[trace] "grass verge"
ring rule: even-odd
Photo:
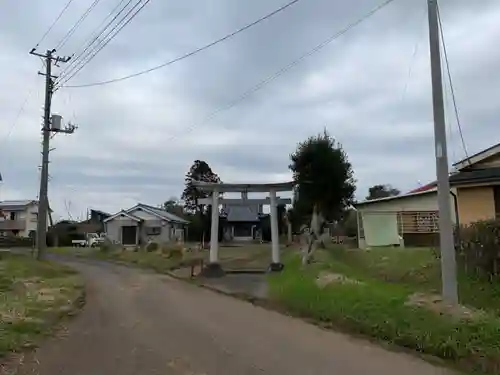
[[[334,259],[330,264],[330,268],[337,269],[342,272],[345,268],[351,274],[356,273],[359,277],[368,276],[389,283],[407,287],[413,290],[439,294],[441,287],[440,260],[436,256],[436,251],[426,248],[407,248],[403,249],[393,248],[379,248],[368,251],[343,249],[340,246],[329,250],[329,259]],[[490,311],[496,315],[500,315],[500,284],[491,282],[487,279],[475,274],[471,276],[458,267],[458,281],[460,300],[463,304]]]
[[[301,267],[299,258],[293,257],[286,262],[285,272],[269,276],[270,299],[285,308],[294,315],[311,318],[318,322],[328,323],[345,331],[370,336],[403,347],[450,361],[462,369],[485,373],[498,374],[500,370],[500,343],[498,336],[500,329],[500,319],[494,314],[484,314],[479,318],[467,321],[444,316],[417,306],[410,306],[406,303],[413,290],[407,285],[386,282],[363,274],[360,270],[336,261],[326,264],[312,265],[305,270]],[[327,270],[334,270],[359,281],[355,283],[336,282],[324,287],[317,286],[317,278],[320,272]]]
[[[62,255],[68,255],[77,257],[110,261],[139,267],[153,270],[159,273],[167,273],[175,269],[189,266],[191,262],[202,260],[206,263],[209,258],[209,251],[205,250],[201,252],[197,251],[183,253],[182,257],[175,256],[171,257],[161,251],[148,252],[144,250],[135,251],[119,249],[115,250],[103,251],[97,248],[75,248],[67,247],[65,248],[52,248],[48,250],[52,253]],[[271,252],[270,245],[251,244],[249,245],[234,247],[220,247],[219,252],[220,265],[226,270],[267,269],[271,260]]]
[[[51,328],[63,317],[73,314],[83,302],[84,294],[84,284],[79,275],[73,269],[54,263],[37,261],[27,256],[15,255],[3,255],[0,261],[0,359],[10,353],[33,347],[40,337],[50,332]]]
[[[165,273],[177,267],[181,263],[182,259],[178,258],[169,258],[157,252],[136,251],[128,250],[124,251],[120,250],[115,250],[103,251],[98,248],[75,248],[67,247],[65,248],[52,248],[48,250],[54,254],[73,256],[80,258],[94,259],[98,260],[109,261],[121,264],[130,265],[142,268],[151,269],[159,273]]]

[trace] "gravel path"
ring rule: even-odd
[[[375,345],[340,334],[323,330],[298,320],[164,276],[156,275],[133,269],[109,264],[74,261],[71,265],[79,269],[88,282],[87,304],[82,313],[68,324],[59,336],[48,340],[35,352],[23,358],[22,363],[12,367],[11,374],[28,375],[119,375],[242,375],[251,374],[296,375],[318,374],[333,375],[397,374],[414,375],[447,374],[451,373],[405,354],[390,352]]]

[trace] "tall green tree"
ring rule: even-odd
[[[377,199],[394,196],[398,196],[401,193],[400,190],[395,188],[388,184],[383,185],[382,184],[378,185],[375,185],[369,188],[369,193],[367,197],[366,196],[366,200],[370,200]]]
[[[205,161],[195,160],[189,171],[187,173],[185,179],[185,187],[181,198],[184,202],[184,206],[185,210],[194,213],[203,213],[205,209],[204,205],[199,203],[199,199],[206,198],[210,195],[193,185],[193,181],[214,182],[221,182],[219,176],[213,172],[209,165]]]
[[[199,160],[195,160],[189,171],[187,173],[185,179],[185,188],[181,198],[184,202],[184,207],[185,211],[197,216],[197,220],[191,221],[202,227],[194,229],[194,232],[198,232],[206,241],[210,241],[211,230],[210,232],[211,220],[211,207],[200,203],[198,200],[209,197],[209,193],[194,186],[194,181],[199,181],[213,183],[220,183],[221,181],[220,177],[215,173],[211,169],[207,162]]]
[[[295,215],[300,213],[301,217],[310,217],[309,245],[303,256],[303,263],[308,262],[312,254],[314,244],[319,243],[326,221],[337,220],[342,217],[343,212],[352,205],[356,188],[353,170],[346,154],[342,147],[325,129],[323,133],[313,136],[298,144],[296,151],[290,156],[291,160],[290,168],[293,173],[293,177],[296,184],[296,193],[294,207]]]

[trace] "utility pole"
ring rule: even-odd
[[[439,226],[441,261],[442,289],[443,298],[448,302],[454,304],[458,304],[458,298],[456,268],[455,250],[453,232],[453,225],[451,215],[450,188],[448,163],[445,119],[441,63],[440,46],[440,30],[439,19],[438,0],[427,0],[428,4],[429,33],[433,105],[436,169],[438,185]]]
[[[49,146],[50,140],[50,136],[52,132],[58,132],[72,134],[77,127],[70,125],[62,130],[59,124],[53,127],[51,121],[51,104],[54,87],[54,81],[57,77],[52,75],[52,64],[56,65],[60,62],[67,63],[71,57],[64,57],[54,56],[55,50],[47,50],[45,54],[37,53],[34,47],[30,52],[30,54],[41,57],[45,60],[45,65],[46,69],[45,73],[38,73],[45,76],[45,100],[43,121],[42,132],[43,136],[42,147],[42,159],[39,198],[37,229],[37,259],[43,259],[45,254],[47,233],[47,219],[49,214],[48,191],[48,176],[49,154],[50,150]],[[58,120],[60,123],[60,116]]]

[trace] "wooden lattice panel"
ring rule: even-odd
[[[439,232],[438,221],[438,211],[422,211],[420,212],[402,212],[401,215],[402,225],[402,229],[403,233],[435,233]]]

